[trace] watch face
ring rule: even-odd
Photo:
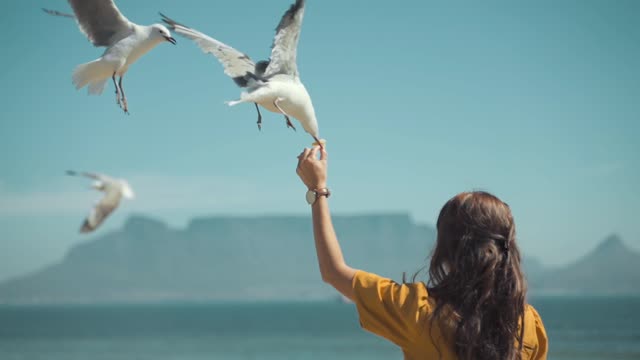
[[[311,205],[315,203],[316,199],[316,194],[314,191],[310,190],[306,192],[306,200],[309,205]]]

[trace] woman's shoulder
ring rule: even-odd
[[[371,285],[394,286],[405,286],[419,292],[427,292],[426,285],[422,282],[397,282],[390,278],[378,275],[374,273],[361,270],[356,270],[352,281],[354,285],[358,284],[365,285]]]
[[[525,321],[529,318],[531,319],[536,326],[542,326],[542,319],[535,307],[530,304],[526,304],[525,309]]]
[[[428,313],[431,307],[432,303],[428,293],[427,287],[423,282],[403,283],[399,283],[391,279],[368,272],[359,270],[354,274],[353,285],[355,302],[370,300],[380,302],[391,302],[397,305],[402,304],[403,310],[410,308],[417,310],[422,314]]]
[[[367,272],[359,270],[354,274],[353,283],[353,300],[356,305],[362,327],[372,332],[388,339],[404,349],[412,346],[424,329],[423,317],[429,312],[430,304],[426,286],[422,283],[399,283],[391,279]]]
[[[534,358],[545,358],[548,346],[548,340],[545,328],[541,317],[537,310],[532,305],[528,304],[525,307],[525,324],[523,344],[526,352],[531,352],[535,354],[543,355],[544,356]]]

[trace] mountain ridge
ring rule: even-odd
[[[627,295],[640,294],[640,253],[625,245],[620,236],[615,233],[607,237],[588,253],[570,264],[555,268],[546,270],[535,279],[534,286],[540,293],[549,294],[592,295]]]
[[[0,283],[0,303],[68,303],[194,301],[325,299],[336,298],[336,291],[321,282],[316,260],[311,222],[308,216],[223,216],[194,218],[182,229],[173,229],[163,222],[143,215],[134,215],[125,221],[121,229],[104,234],[71,247],[60,261],[34,272]],[[408,213],[336,215],[333,219],[347,261],[353,266],[401,281],[403,272],[410,277],[426,263],[435,240],[435,228],[426,224],[416,223]],[[640,255],[627,247],[619,236],[612,235],[583,257],[563,267],[547,268],[534,258],[525,258],[523,262],[532,294],[640,294]]]
[[[145,216],[135,215],[125,221],[121,229],[107,233],[71,247],[61,261],[29,274],[0,283],[0,302],[9,303],[117,302],[191,300],[203,301],[216,300],[258,299],[262,300],[323,299],[335,296],[335,292],[320,281],[312,236],[311,221],[308,216],[256,216],[252,217],[230,216],[210,217],[193,219],[184,229],[172,229],[162,222]],[[334,217],[334,224],[350,263],[398,279],[404,270],[410,274],[423,263],[434,240],[434,229],[426,225],[415,223],[408,213],[348,215]],[[414,250],[423,248],[424,254]]]

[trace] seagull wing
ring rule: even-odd
[[[224,67],[224,73],[232,78],[240,87],[246,87],[248,78],[255,77],[255,73],[256,65],[247,55],[231,47],[196,30],[179,23],[166,16],[161,13],[162,19],[165,23],[169,25],[173,31],[196,42],[203,52],[214,55]]]
[[[122,196],[119,190],[115,189],[107,192],[105,196],[95,206],[83,223],[80,232],[83,233],[87,233],[95,230],[119,205]]]
[[[72,14],[64,13],[59,11],[43,8],[41,9],[46,13],[51,15],[65,17],[75,19],[76,17]]]
[[[265,73],[265,77],[268,78],[277,74],[288,74],[297,77],[298,73],[296,62],[297,47],[299,39],[304,12],[305,0],[297,0],[285,13],[276,29],[276,33],[272,47],[270,61]]]
[[[67,0],[73,9],[78,24],[81,30],[95,46],[109,46],[128,35],[132,30],[131,22],[122,14],[112,0]]]
[[[85,172],[77,172],[72,170],[68,170],[69,171],[66,171],[67,175],[74,176],[83,176],[92,179],[104,182],[105,183],[110,183],[114,182],[114,179],[108,176],[101,174],[97,173]]]

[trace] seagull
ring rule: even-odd
[[[69,170],[66,175],[75,176],[84,176],[94,180],[91,188],[103,192],[105,195],[94,207],[88,216],[84,221],[80,229],[80,233],[88,233],[94,231],[118,206],[122,197],[129,199],[134,198],[134,193],[127,181],[120,179],[115,179],[105,175],[95,173],[83,172],[78,172]]]
[[[177,22],[161,13],[162,19],[175,32],[196,42],[203,52],[213,54],[223,65],[225,74],[231,77],[238,86],[247,89],[238,100],[226,102],[231,106],[243,103],[254,103],[258,114],[257,126],[261,130],[262,120],[259,105],[272,112],[283,114],[286,120],[287,126],[295,130],[294,126],[291,122],[290,117],[297,119],[302,125],[305,131],[315,139],[317,145],[322,146],[323,142],[319,138],[319,130],[313,105],[309,94],[300,79],[296,62],[297,45],[299,39],[304,12],[305,0],[296,0],[285,13],[276,29],[276,34],[273,41],[270,59],[255,63],[245,54],[205,34]]]
[[[107,49],[99,59],[77,66],[72,74],[73,82],[77,90],[88,85],[88,92],[92,95],[98,95],[102,93],[106,82],[112,78],[116,91],[116,103],[128,114],[128,104],[122,85],[122,80],[129,67],[146,53],[162,42],[166,41],[175,45],[176,41],[165,26],[161,24],[156,24],[149,26],[143,26],[130,22],[119,10],[112,0],[68,0],[73,10],[75,15],[68,14],[53,10],[43,9],[48,14],[75,19],[82,33],[97,47],[106,47]],[[116,76],[119,76],[119,80],[116,84]]]

